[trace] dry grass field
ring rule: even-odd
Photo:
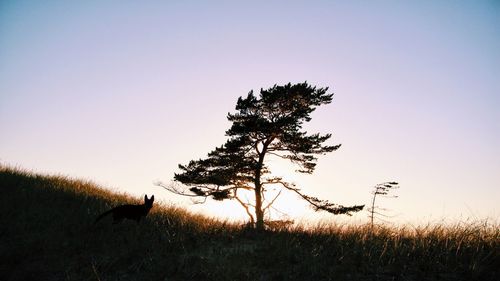
[[[401,226],[397,227],[381,227],[371,230],[369,226],[353,226],[331,225],[312,228],[289,226],[257,232],[244,226],[194,214],[176,207],[155,205],[150,214],[138,224],[133,220],[114,225],[108,217],[94,225],[95,218],[103,211],[121,204],[143,202],[123,194],[116,194],[101,188],[91,182],[67,178],[63,176],[46,176],[8,167],[0,167],[0,280],[234,280],[500,280],[500,231],[498,225],[481,222],[451,226],[435,225],[420,227]]]

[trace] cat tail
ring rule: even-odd
[[[105,212],[98,216],[94,223],[95,224],[104,217],[109,214],[113,212],[113,209],[109,210]]]

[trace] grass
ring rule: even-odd
[[[284,227],[264,232],[256,232],[243,226],[194,214],[174,206],[154,206],[151,213],[139,225],[130,220],[113,226],[109,217],[96,225],[92,224],[98,214],[116,205],[128,203],[140,203],[138,199],[104,190],[91,182],[72,179],[61,176],[44,176],[0,165],[0,280],[258,280],[500,280],[499,226],[486,223],[474,223],[450,226],[436,225],[421,227],[380,227],[371,232],[369,226],[323,225],[312,228],[297,226]]]

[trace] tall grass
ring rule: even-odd
[[[372,232],[369,226],[319,225],[315,227],[287,226],[263,232],[256,232],[241,225],[193,214],[177,207],[155,205],[149,216],[138,224],[130,220],[113,226],[110,219],[93,224],[98,214],[116,205],[128,203],[140,203],[138,199],[104,190],[91,182],[72,179],[61,176],[45,176],[7,167],[0,167],[0,280],[500,280],[499,235],[499,225],[479,222],[449,226],[442,225],[386,227],[377,227]]]

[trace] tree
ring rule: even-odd
[[[376,215],[379,216],[386,217],[388,216],[380,212],[381,211],[385,211],[385,209],[379,208],[381,207],[375,205],[376,199],[378,194],[379,195],[388,198],[395,198],[399,197],[395,195],[390,196],[388,195],[390,190],[396,189],[400,188],[397,182],[384,182],[386,183],[377,184],[374,188],[372,192],[373,195],[371,207],[367,209],[370,214],[371,227],[373,230],[374,224],[374,219]]]
[[[271,155],[290,161],[298,166],[296,172],[310,174],[314,172],[317,156],[337,150],[341,145],[323,145],[332,135],[309,134],[301,130],[304,123],[311,120],[310,114],[319,106],[331,103],[333,94],[327,94],[328,88],[314,88],[306,82],[293,85],[290,83],[280,87],[276,85],[266,90],[261,89],[257,97],[251,90],[246,98],[240,97],[237,102],[235,114],[229,113],[227,119],[233,124],[225,133],[229,138],[226,143],[209,153],[206,159],[193,160],[186,165],[179,165],[181,172],[174,175],[174,180],[183,184],[186,188],[180,188],[175,185],[161,185],[168,190],[181,195],[206,198],[210,197],[216,200],[236,199],[246,211],[252,224],[258,229],[264,229],[264,214],[272,205],[283,189],[296,193],[317,211],[325,211],[335,214],[349,214],[362,210],[365,205],[344,206],[304,194],[301,189],[279,177],[272,175],[265,160]],[[237,192],[240,190],[250,190],[254,196],[253,202],[244,202]],[[280,193],[271,200],[266,200],[265,195],[271,186],[280,187]]]

